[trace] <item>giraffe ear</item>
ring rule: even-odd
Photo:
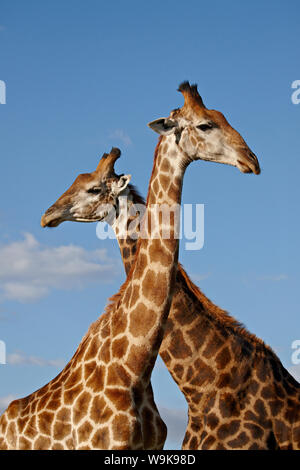
[[[177,123],[169,118],[161,118],[148,123],[149,127],[156,132],[161,135],[168,135],[174,132],[175,128],[177,127]]]
[[[119,179],[114,185],[113,189],[115,194],[117,195],[124,191],[128,185],[131,179],[131,175],[121,175]]]

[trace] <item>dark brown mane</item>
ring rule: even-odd
[[[194,284],[179,262],[178,267],[177,280],[183,281],[180,283],[186,286],[188,293],[192,293],[197,301],[199,301],[205,310],[205,311],[210,317],[213,322],[217,321],[217,324],[229,330],[234,334],[241,336],[247,340],[254,346],[259,346],[270,351],[271,353],[275,354],[269,346],[264,343],[264,341],[248,331],[243,324],[238,321],[227,312],[216,305],[203,294],[199,288],[199,287]]]
[[[134,202],[135,203],[144,205],[146,204],[145,200],[141,194],[140,193],[136,186],[129,184],[128,187],[133,198]]]

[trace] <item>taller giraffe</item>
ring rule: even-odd
[[[157,204],[172,209],[174,205],[180,204],[183,178],[186,168],[190,162],[201,158],[200,152],[190,155],[181,149],[177,142],[177,135],[174,131],[175,126],[171,121],[163,124],[166,136],[156,150],[148,194],[145,221],[151,220],[149,236],[139,240],[136,259],[126,281],[112,301],[104,317],[94,323],[84,338],[72,359],[58,377],[41,389],[25,398],[12,402],[0,420],[0,448],[5,449],[35,448],[43,449],[66,448],[136,449],[147,448],[149,428],[147,408],[149,401],[149,386],[152,371],[162,339],[172,297],[176,277],[179,241],[176,236],[178,225],[177,217],[171,217],[166,228],[160,221]],[[224,151],[223,161],[234,165],[234,146],[222,146]],[[162,423],[155,423],[152,430],[156,436],[162,428]],[[94,195],[102,189],[90,187],[90,194]],[[169,238],[163,238],[164,228],[169,232]],[[152,124],[156,129],[162,125],[161,121]],[[219,160],[220,151],[219,147],[214,159]],[[90,179],[88,174],[81,178]],[[202,149],[206,146],[204,138]]]
[[[173,377],[183,393],[189,405],[189,420],[183,447],[187,449],[210,449],[217,448],[240,449],[299,447],[299,386],[284,368],[275,354],[262,341],[246,331],[238,322],[211,302],[207,298],[191,281],[179,264],[174,295],[167,323],[166,332],[159,352]],[[85,184],[78,184],[65,192],[54,205],[50,207],[42,219],[44,226],[55,226],[66,220],[92,222],[107,219],[100,209],[108,200],[116,208],[117,218],[113,226],[116,232],[126,272],[128,273],[134,261],[139,233],[139,225],[134,221],[139,219],[138,209],[143,200],[130,184],[118,195],[113,189],[123,177],[115,174],[114,164],[119,155],[113,153],[104,157],[100,163],[104,169],[102,173],[102,191],[92,203],[88,198]],[[134,231],[128,231],[125,238],[118,233],[120,214],[120,196],[126,196],[128,204],[126,226],[130,224]],[[228,361],[223,369],[220,364],[222,350],[229,351]],[[235,421],[235,426],[226,427],[231,418]],[[81,205],[78,211],[78,199],[81,192]],[[241,416],[245,421],[238,425]],[[248,402],[250,406],[244,406]]]

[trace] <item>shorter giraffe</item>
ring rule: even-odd
[[[162,300],[154,311],[140,303],[136,304],[137,290],[141,268],[140,264],[146,254],[142,251],[142,260],[137,257],[138,265],[104,313],[89,329],[73,357],[60,374],[45,386],[28,396],[12,402],[0,419],[0,450],[45,450],[94,449],[162,449],[166,438],[166,427],[159,414],[154,401],[150,378],[162,336],[163,321],[158,321],[160,310],[159,306],[163,305],[163,313],[166,318],[169,308],[171,283],[165,279],[165,290],[161,289]],[[92,198],[101,192],[101,178],[107,173],[105,155],[93,175],[81,175],[76,182],[91,181],[97,175],[99,186],[90,185],[89,193]],[[130,175],[123,175],[116,186],[112,185],[112,190],[116,195],[126,187],[130,179]],[[116,159],[119,155],[118,149],[113,149],[109,157]],[[146,295],[151,297],[152,284],[144,288]],[[173,270],[176,266],[175,259],[171,256],[170,266]],[[142,316],[148,315],[148,321],[141,325]],[[161,299],[156,288],[157,301]]]
[[[183,447],[187,449],[266,449],[300,447],[299,430],[299,385],[284,368],[275,353],[259,339],[245,330],[237,321],[211,302],[192,282],[181,266],[179,266],[174,295],[167,323],[166,331],[159,353],[189,404],[189,421]],[[114,170],[115,158],[111,155],[99,162],[107,169],[101,183],[103,190],[92,203],[88,199],[87,186],[84,181],[66,192],[43,216],[42,223],[46,226],[55,226],[66,220],[91,222],[105,220],[112,223],[99,208],[109,200],[115,208],[117,220],[113,227],[116,232],[126,272],[128,273],[134,261],[139,230],[139,224],[133,224],[134,214],[137,220],[140,214],[133,208],[145,203],[133,186],[127,185],[120,194],[112,197],[111,185],[117,187],[123,175],[117,176]],[[120,217],[120,196],[126,196],[128,205],[126,225],[135,227],[136,234],[128,231],[126,238],[118,236],[118,221]],[[194,89],[190,89],[193,99],[188,95],[190,101],[198,113],[194,117],[186,104],[182,111],[186,110],[191,118],[199,120],[199,114],[202,114],[202,129],[205,124],[202,107],[198,108],[199,100]],[[213,112],[206,110],[208,119],[212,120],[211,129],[216,118]],[[247,163],[241,152],[242,170],[247,171]],[[79,209],[77,202],[81,193],[81,203]],[[259,170],[258,163],[254,169],[257,174]],[[247,147],[241,145],[242,152]]]

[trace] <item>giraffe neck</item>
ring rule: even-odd
[[[179,215],[175,217],[173,211],[178,209],[181,199],[182,183],[185,170],[188,163],[178,148],[175,142],[175,136],[168,136],[159,140],[155,154],[154,164],[149,186],[146,211],[143,218],[143,236],[139,239],[135,261],[124,285],[121,296],[124,307],[127,323],[127,334],[132,340],[129,346],[130,353],[124,358],[127,367],[132,368],[131,358],[134,359],[134,374],[139,381],[141,377],[144,384],[148,382],[161,344],[172,298],[177,269],[179,239],[175,236],[179,226]],[[159,211],[163,209],[170,212],[167,220],[161,217]]]

